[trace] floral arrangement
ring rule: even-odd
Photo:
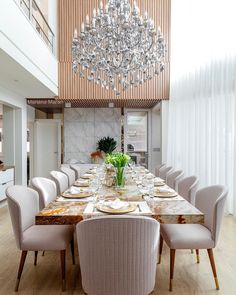
[[[130,160],[130,156],[126,154],[119,152],[117,152],[113,154],[107,154],[105,158],[105,163],[113,165],[116,169],[116,186],[118,187],[122,187],[125,185],[124,168],[129,162]]]
[[[128,164],[130,160],[130,156],[124,153],[118,152],[117,152],[113,154],[107,154],[105,158],[105,163],[107,164],[111,164],[115,167],[124,167]]]

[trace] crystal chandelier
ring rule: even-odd
[[[91,20],[87,14],[86,18],[86,22],[81,24],[81,30],[78,37],[77,29],[75,29],[72,45],[72,52],[73,62],[72,67],[74,72],[77,73],[79,67],[79,76],[84,79],[86,73],[88,81],[92,81],[106,89],[112,89],[118,96],[124,90],[141,85],[164,70],[165,44],[164,39],[159,27],[156,32],[153,19],[149,18],[146,11],[143,18],[135,1],[132,8],[128,0],[108,0],[105,9],[101,1],[99,8],[93,10],[93,16]]]

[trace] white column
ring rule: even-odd
[[[162,100],[161,105],[161,159],[162,163],[166,163],[167,161],[167,156],[168,138],[168,124],[169,106],[169,101],[167,100]]]

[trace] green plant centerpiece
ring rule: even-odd
[[[108,136],[109,137],[104,137],[99,140],[97,144],[97,149],[104,152],[106,154],[110,154],[115,150],[117,146],[117,142],[113,139],[115,138],[111,138]]]
[[[106,164],[111,164],[115,167],[116,171],[116,186],[119,187],[124,187],[125,183],[125,179],[124,170],[125,166],[129,163],[130,159],[130,156],[124,153],[118,152],[117,152],[113,154],[107,154],[105,161]]]

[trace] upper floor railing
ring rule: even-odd
[[[19,5],[32,24],[45,42],[51,50],[53,53],[54,51],[54,34],[38,5],[35,0],[15,0]]]

